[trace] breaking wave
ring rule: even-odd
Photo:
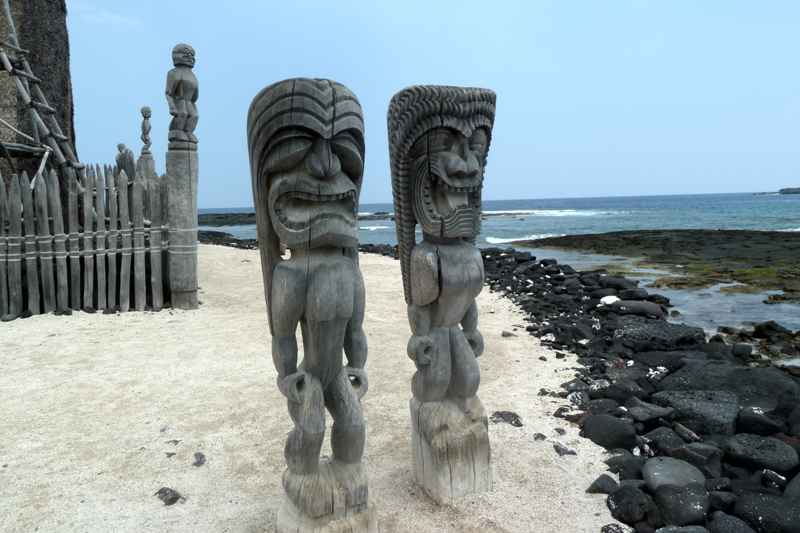
[[[377,226],[360,226],[359,229],[369,231],[375,231],[385,229],[390,229],[390,226],[387,226],[379,225]]]
[[[487,243],[492,244],[505,244],[517,241],[528,240],[533,240],[546,238],[553,237],[560,237],[565,235],[563,234],[534,234],[522,237],[502,238],[489,236],[485,239]]]

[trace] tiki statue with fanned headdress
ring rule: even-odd
[[[264,285],[272,342],[272,357],[278,373],[277,386],[286,399],[294,426],[284,447],[288,467],[282,479],[286,498],[278,514],[278,531],[327,531],[335,525],[355,532],[374,529],[374,514],[369,510],[367,480],[361,462],[365,441],[365,427],[360,400],[367,390],[366,362],[367,346],[362,326],[365,298],[363,280],[358,266],[357,209],[364,164],[364,131],[361,107],[351,90],[332,80],[298,78],[278,82],[263,89],[254,99],[249,110],[247,129]],[[332,460],[319,461],[324,436],[326,407],[333,419],[331,438]],[[302,330],[304,360],[298,362],[297,326]],[[290,258],[282,259],[280,245],[289,249]]]
[[[483,339],[477,328],[478,314],[475,299],[482,289],[484,273],[481,255],[473,243],[480,230],[481,193],[485,166],[494,119],[495,93],[485,89],[439,86],[414,86],[397,93],[391,100],[388,115],[388,128],[396,227],[405,296],[412,335],[408,345],[408,354],[418,369],[413,377],[411,402],[413,462],[416,480],[434,500],[446,502],[462,495],[490,490],[492,482],[487,418],[477,394],[480,378],[477,359],[483,351]],[[422,232],[421,242],[417,242],[415,232],[418,225]]]

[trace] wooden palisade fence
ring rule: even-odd
[[[107,167],[87,166],[77,172],[66,172],[62,181],[54,171],[38,175],[32,180],[24,173],[6,178],[0,177],[0,316],[4,320],[44,313],[68,314],[75,310],[110,312],[147,309],[160,310],[168,294],[162,247],[165,243],[165,187],[163,178],[145,176],[140,171],[132,182],[124,172]]]

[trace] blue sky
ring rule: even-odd
[[[199,79],[200,207],[251,206],[249,166],[246,149],[245,118],[252,97],[267,83],[294,76],[329,77],[348,85],[361,100],[366,120],[367,162],[361,203],[391,202],[385,111],[392,94],[408,85],[430,83],[483,86],[498,92],[497,114],[484,191],[485,199],[500,199],[754,191],[800,185],[800,70],[798,66],[800,1],[751,2],[742,0],[598,1],[579,2],[523,0],[281,1],[67,0],[79,157],[86,162],[112,162],[117,142],[125,142],[138,154],[141,105],[153,107],[153,149],[162,170],[169,116],[163,93],[172,45],[184,40],[197,48],[196,73]]]

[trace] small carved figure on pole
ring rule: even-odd
[[[124,170],[131,181],[131,176],[136,176],[136,165],[133,152],[123,143],[117,144],[118,152],[115,159],[118,172]]]
[[[150,120],[152,113],[150,107],[146,106],[141,108],[142,121],[141,128],[141,136],[140,138],[143,144],[141,152],[142,155],[149,154],[151,153],[150,146],[151,148],[151,137],[150,139],[151,125]]]
[[[171,148],[191,150],[196,150],[197,139],[194,134],[198,119],[196,104],[199,95],[197,79],[192,69],[195,64],[195,51],[190,45],[182,43],[174,47],[172,53],[174,68],[167,74],[166,97],[169,107],[169,111],[173,118],[170,124],[168,140]]]
[[[418,368],[412,380],[413,397],[411,403],[413,463],[416,480],[434,500],[444,503],[464,495],[489,490],[492,484],[491,457],[486,414],[477,394],[480,378],[478,358],[483,352],[483,340],[478,328],[478,312],[475,300],[484,285],[483,257],[473,243],[480,230],[481,196],[484,171],[494,119],[495,93],[485,89],[438,86],[414,86],[401,91],[392,98],[388,113],[388,128],[396,227],[404,289],[412,335],[408,344],[408,354]],[[417,244],[415,233],[418,224],[422,231],[422,241]]]
[[[278,514],[278,532],[376,531],[375,515],[369,506],[367,477],[361,462],[365,443],[365,424],[360,400],[368,388],[366,371],[367,345],[363,327],[365,296],[362,276],[358,264],[357,210],[364,165],[364,131],[361,107],[353,93],[341,84],[328,80],[297,78],[276,83],[261,90],[250,106],[247,129],[262,269],[272,341],[272,357],[277,370],[277,385],[286,399],[294,427],[284,448],[288,467],[283,476],[285,500]],[[326,407],[333,419],[331,438],[332,459],[319,462],[324,437]],[[297,327],[302,331],[304,352],[302,362],[298,361]],[[289,259],[280,258],[281,242],[292,252]]]

